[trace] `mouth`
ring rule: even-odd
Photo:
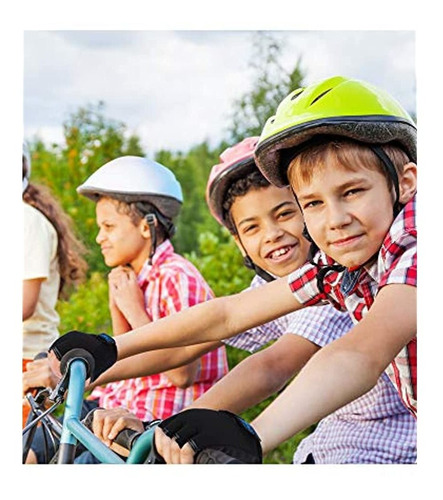
[[[355,244],[361,239],[363,235],[361,234],[357,234],[359,235],[349,236],[345,238],[338,239],[334,241],[330,242],[330,246],[341,248],[354,245]]]
[[[266,254],[266,258],[276,262],[279,261],[285,260],[290,257],[293,253],[294,249],[297,245],[293,244],[294,245],[289,245],[280,247]]]

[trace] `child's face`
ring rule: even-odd
[[[145,221],[141,220],[138,225],[134,225],[129,215],[118,210],[118,202],[109,198],[101,198],[96,205],[96,219],[99,230],[95,241],[100,245],[104,260],[107,266],[112,267],[129,264],[133,268],[135,272],[139,272],[145,261],[149,256],[150,247],[151,243],[149,229]]]
[[[231,207],[231,215],[238,233],[235,239],[242,253],[246,252],[255,264],[276,276],[285,276],[305,263],[309,249],[309,242],[302,236],[303,226],[303,219],[299,208],[289,188],[278,188],[273,186],[250,190],[246,195],[236,198]]]
[[[393,221],[393,194],[389,191],[386,179],[379,171],[359,168],[353,171],[344,168],[335,159],[328,159],[324,166],[316,169],[310,182],[297,179],[294,186],[310,236],[323,251],[337,262],[348,268],[353,268],[363,265],[377,253]]]

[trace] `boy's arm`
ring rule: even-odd
[[[227,297],[216,298],[204,303],[196,305],[179,313],[173,315],[119,336],[115,339],[119,360],[145,351],[170,347],[175,347],[224,339],[303,307],[293,296],[285,277],[258,288]]]
[[[101,375],[98,379],[88,386],[88,390],[100,385],[112,382],[139,377],[147,376],[167,371],[191,362],[197,359],[203,355],[221,346],[221,342],[216,341],[188,346],[162,349],[141,353],[119,361]]]
[[[311,342],[297,335],[285,334],[270,346],[244,359],[188,408],[199,408],[222,409],[228,410],[234,413],[240,413],[254,405],[259,403],[282,388],[285,383],[302,368],[309,358],[320,348]]]
[[[383,371],[407,343],[416,336],[416,287],[404,285],[388,285],[380,290],[371,309],[363,320],[341,338],[333,342],[319,351],[285,390],[252,424],[261,438],[264,454],[290,437],[362,395],[372,388]]]

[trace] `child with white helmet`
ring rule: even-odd
[[[77,190],[79,194],[86,196],[96,202],[96,217],[99,230],[96,241],[100,245],[105,262],[112,269],[109,275],[109,304],[114,336],[119,336],[128,331],[213,298],[213,293],[196,268],[183,257],[175,253],[170,239],[175,231],[174,221],[180,210],[183,200],[181,187],[172,172],[161,164],[141,157],[125,156],[109,162],[92,174]],[[220,347],[192,362],[169,371],[112,383],[95,388],[88,399],[93,401],[92,406],[108,408],[128,408],[141,420],[147,422],[158,419],[163,419],[181,410],[202,394],[228,371],[225,349]],[[94,457],[86,451],[76,459],[76,463],[96,463]]]
[[[408,114],[389,94],[367,83],[341,77],[335,77],[291,93],[280,105],[275,116],[267,121],[256,150],[258,166],[270,180],[278,185],[290,184],[298,199],[309,235],[320,249],[311,261],[285,279],[281,279],[242,294],[217,299],[153,325],[147,325],[100,348],[98,371],[104,370],[117,360],[147,350],[230,337],[251,327],[304,307],[329,303],[350,313],[355,324],[349,332],[316,353],[287,388],[253,423],[264,452],[370,390],[383,372],[387,374],[407,409],[416,416],[416,243],[415,200],[417,181],[416,152],[416,126]],[[178,463],[187,463],[192,460],[193,451],[187,431],[188,414],[184,411],[159,425],[178,444],[173,456]],[[55,370],[63,354],[72,347],[89,347],[95,342],[92,336],[76,332],[55,342],[49,352]],[[186,343],[179,338],[178,331],[185,333]]]

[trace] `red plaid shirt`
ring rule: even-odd
[[[178,412],[189,405],[228,372],[228,367],[225,348],[221,347],[200,357],[200,366],[194,384],[184,390],[174,386],[164,374],[159,374],[111,383],[103,387],[97,387],[89,398],[99,399],[99,405],[104,408],[125,407],[144,421],[166,418]],[[174,252],[172,245],[168,239],[158,247],[150,266],[147,261],[138,275],[138,282],[144,293],[146,309],[150,318],[154,321],[212,298],[213,294],[208,285],[195,267],[188,261]]]
[[[354,322],[359,322],[372,306],[375,296],[382,287],[391,284],[404,284],[416,287],[417,281],[417,242],[416,219],[416,198],[414,197],[403,209],[394,221],[382,244],[377,261],[370,266],[354,271],[330,271],[323,279],[323,292],[318,288],[317,277],[321,268],[335,263],[322,252],[318,252],[314,259],[314,264],[309,263],[289,276],[289,285],[297,300],[307,306],[328,302],[332,303],[337,309],[349,311]],[[417,406],[417,350],[415,337],[400,352],[385,371],[398,391],[406,407],[416,416]]]

